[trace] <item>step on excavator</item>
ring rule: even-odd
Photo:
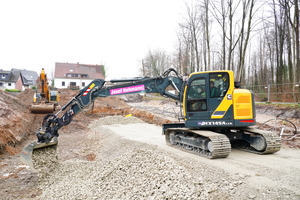
[[[89,85],[84,88],[55,114],[47,114],[44,118],[42,126],[36,133],[38,141],[32,143],[25,147],[20,155],[22,161],[29,166],[33,167],[32,155],[35,150],[46,147],[51,147],[55,149],[58,143],[59,129],[71,123],[72,119],[79,113],[92,107],[95,99],[103,97],[136,93],[158,93],[164,97],[173,99],[180,103],[182,111],[182,116],[177,123],[162,124],[162,132],[168,145],[211,159],[218,158],[226,158],[230,153],[232,147],[258,154],[270,154],[279,151],[281,147],[281,140],[276,133],[252,128],[250,127],[256,124],[254,94],[250,91],[246,89],[241,89],[238,82],[234,82],[234,75],[233,71],[215,71],[197,72],[190,74],[187,78],[183,78],[177,71],[171,68],[164,72],[163,76],[155,77],[147,77],[119,80],[111,80],[112,85],[105,84],[105,80],[99,79],[93,80]]]
[[[35,93],[33,98],[33,102],[31,105],[30,109],[31,113],[38,114],[42,114],[53,113],[59,106],[60,97],[59,92],[54,88],[50,88],[49,85],[47,75],[43,67],[42,69],[39,78],[37,82],[37,89]]]

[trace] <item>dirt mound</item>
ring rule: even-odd
[[[58,104],[63,105],[64,105],[70,101],[79,91],[78,90],[62,89],[57,90],[59,91],[60,95],[60,103]]]
[[[21,103],[27,107],[29,107],[33,101],[33,97],[35,92],[35,90],[31,89],[27,89],[18,94],[16,96]]]
[[[0,126],[0,155],[6,152],[11,155],[17,154],[20,150],[17,145],[28,135],[32,132],[32,125],[34,122],[35,116],[31,115],[28,108],[29,108],[25,101],[25,96],[27,96],[28,92],[24,95],[17,95],[16,97],[9,94],[10,93],[0,91],[0,119],[1,117]]]
[[[95,100],[95,103],[93,113],[96,113],[94,114],[104,117],[102,116],[117,115],[126,115],[129,113],[130,107],[124,100],[118,97],[106,97],[104,98],[99,98]]]
[[[257,104],[256,107],[256,112],[259,114],[264,114],[276,117],[287,119],[296,118],[294,119],[299,119],[300,117],[300,108],[291,108],[287,106],[269,105],[267,104],[263,105]]]

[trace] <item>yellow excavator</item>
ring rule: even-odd
[[[43,67],[42,69],[39,78],[37,82],[37,89],[35,93],[33,98],[33,102],[30,107],[31,113],[38,114],[42,114],[53,113],[59,105],[60,97],[59,92],[58,90],[54,88],[50,88],[49,85],[47,75]]]
[[[94,100],[97,98],[134,93],[158,93],[164,97],[173,99],[180,103],[182,110],[182,122],[164,124],[162,126],[162,132],[168,145],[188,151],[207,158],[226,158],[230,153],[232,147],[258,154],[270,154],[279,151],[281,147],[281,140],[276,133],[257,129],[250,127],[256,124],[254,94],[250,91],[246,89],[241,89],[238,82],[234,82],[234,74],[232,70],[199,72],[192,73],[186,80],[177,71],[171,68],[158,77],[147,77],[122,80],[110,80],[116,85],[105,85],[106,81],[101,79],[93,80],[89,85],[84,88],[55,114],[49,114],[45,116],[41,127],[36,133],[38,141],[32,143],[25,147],[21,153],[21,160],[26,164],[33,167],[32,158],[32,153],[37,149],[50,146],[56,149],[58,142],[58,130],[64,126],[68,125],[76,115],[85,109],[92,108]],[[59,114],[64,111],[62,115]]]

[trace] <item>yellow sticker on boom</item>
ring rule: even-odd
[[[95,85],[93,82],[90,86],[90,89],[92,89]]]

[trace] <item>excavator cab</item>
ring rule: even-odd
[[[234,76],[232,71],[213,71],[211,72],[200,72],[191,74],[185,87],[184,98],[183,102],[185,123],[186,127],[197,127],[208,128],[214,126],[230,127],[241,126],[250,126],[255,124],[252,97],[253,96],[249,90],[235,89]],[[238,117],[238,113],[240,113],[240,119],[248,120],[249,121],[241,124],[237,121]],[[197,86],[203,88],[202,90],[196,90]],[[197,92],[201,91],[201,94]]]
[[[54,88],[50,90],[49,95],[49,102],[59,102],[60,100],[59,90],[58,92],[57,89]]]

